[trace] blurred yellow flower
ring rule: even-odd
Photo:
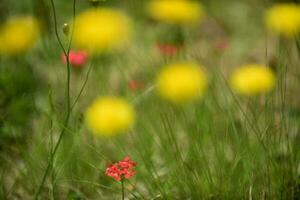
[[[124,100],[120,98],[114,97],[102,97],[95,100],[89,108],[87,109],[85,117],[86,117],[86,122],[88,127],[94,134],[104,136],[112,136],[122,132],[128,131],[134,124],[135,118],[135,112],[133,107]]]
[[[74,40],[74,44],[78,47],[90,51],[90,53],[100,53],[107,50],[121,47],[128,40],[131,33],[131,29],[130,22],[127,16],[116,10],[111,9],[107,8],[100,8],[96,9],[91,9],[84,12],[77,16],[76,19],[73,38]]]
[[[38,38],[40,32],[39,27],[38,20],[30,16],[25,16],[27,17],[18,17],[10,19],[0,27],[0,52],[1,54],[12,55],[23,53],[27,50],[33,47]]]
[[[276,78],[274,74],[271,69],[270,69],[265,66],[253,64],[252,65],[248,65],[242,66],[236,69],[233,73],[231,77],[231,85],[232,89],[238,93],[243,95],[250,96],[257,95],[272,90],[275,86]]]
[[[288,3],[284,3],[286,4],[277,4],[271,7],[266,13],[266,23],[269,29],[273,31],[284,35],[288,37],[291,37],[298,33],[300,33],[300,6],[296,4]]]
[[[158,75],[157,80],[157,91],[160,96],[174,103],[178,104],[192,101],[202,96],[206,88],[207,82],[207,78],[205,73],[200,66],[194,63],[174,63],[164,67]]]
[[[155,19],[159,21],[175,24],[189,24],[198,22],[202,19],[204,14],[202,6],[198,3],[194,1],[182,0],[152,0],[148,5],[148,11],[151,16]]]

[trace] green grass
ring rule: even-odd
[[[201,27],[184,29],[186,50],[173,58],[165,58],[156,51],[155,44],[162,27],[148,22],[143,11],[138,9],[139,0],[130,0],[128,4],[115,1],[111,3],[127,11],[135,20],[136,36],[125,52],[120,52],[91,59],[84,69],[77,71],[71,68],[70,96],[73,103],[85,81],[86,85],[71,115],[69,125],[65,127],[64,119],[66,115],[66,68],[60,61],[61,50],[52,31],[28,54],[16,58],[0,58],[0,199],[32,199],[37,192],[48,164],[50,163],[50,169],[38,199],[121,199],[121,184],[106,176],[105,171],[108,163],[120,160],[129,155],[138,163],[136,176],[125,183],[125,192],[128,199],[291,199],[299,199],[299,164],[300,156],[299,127],[300,121],[299,88],[299,56],[295,41],[279,40],[273,36],[265,34],[262,21],[263,11],[266,5],[259,1],[238,1],[229,6],[226,0],[216,4],[211,1],[203,1],[209,15]],[[155,77],[160,67],[173,60],[192,60],[203,64],[210,76],[210,85],[203,99],[187,105],[175,106],[157,97],[154,88]],[[83,114],[88,105],[97,97],[105,95],[115,95],[124,97],[135,106],[138,118],[135,127],[128,133],[109,139],[95,136],[85,127]],[[228,76],[233,68],[242,64],[252,62],[268,64],[273,58],[276,62],[275,67],[278,80],[276,90],[266,95],[248,98],[235,95],[228,86]],[[58,28],[72,17],[72,5],[66,1],[55,1],[58,15]],[[145,84],[145,88],[136,92],[128,90],[127,81],[136,78]],[[226,39],[231,46],[224,52],[219,52],[213,47],[218,39]],[[9,97],[14,119],[3,117],[7,106],[2,103],[2,97]],[[31,9],[31,3],[25,1],[19,4],[12,3],[11,12]],[[51,155],[63,128],[65,132],[56,155]],[[77,12],[87,7],[88,3],[78,1]],[[26,67],[33,72],[17,74]],[[3,93],[3,91],[19,91],[14,94]],[[32,84],[31,90],[23,87]],[[21,125],[16,124],[14,120],[21,121]],[[93,67],[88,77],[89,66]],[[34,100],[28,100],[27,96],[32,96]],[[33,103],[34,108],[25,106]],[[21,84],[14,89],[19,80]],[[12,89],[4,90],[4,86]]]

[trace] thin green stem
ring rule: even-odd
[[[57,19],[56,11],[55,7],[54,0],[50,0],[53,14],[54,26],[54,27],[56,38],[62,50],[66,57],[67,56],[68,56],[67,52],[61,40],[58,32]],[[68,63],[68,58],[67,61]],[[75,3],[75,0],[74,1]]]
[[[55,0],[50,0],[53,14],[54,26],[56,38],[66,58],[67,72],[66,94],[67,104],[66,116],[63,125],[62,129],[60,133],[59,138],[52,152],[51,153],[51,158],[48,162],[47,167],[45,171],[42,179],[40,183],[37,191],[34,197],[37,200],[41,192],[48,175],[52,165],[53,161],[54,158],[61,143],[63,137],[66,131],[69,124],[69,120],[71,115],[71,108],[70,87],[70,73],[71,75],[70,65],[69,54],[71,47],[72,40],[73,36],[71,37],[68,45],[68,49],[66,50],[62,43],[62,42],[58,33],[57,19],[55,6],[54,1]],[[73,24],[75,23],[76,1],[77,0],[73,0]],[[73,35],[73,30],[71,34],[72,36]],[[72,31],[74,28],[73,26]]]
[[[124,181],[123,177],[121,181],[122,193],[122,200],[125,200],[125,192],[124,185]]]
[[[300,36],[298,36],[295,40],[298,54],[299,58],[300,56]]]
[[[49,103],[50,111],[49,115],[50,127],[50,148],[51,152],[53,152],[54,145],[53,130],[53,114],[54,110],[52,94],[52,90],[49,85]],[[51,177],[51,196],[52,194],[51,199],[54,200],[55,198],[54,180],[55,179],[54,174],[54,161],[53,154],[51,153],[50,157],[51,169],[52,170]]]
[[[86,75],[85,79],[81,88],[80,89],[80,90],[73,103],[71,106],[71,111],[73,110],[78,101],[82,94],[84,90],[86,85],[89,78],[90,73],[92,70],[93,66],[91,63],[90,65]]]

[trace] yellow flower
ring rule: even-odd
[[[205,90],[207,84],[207,80],[205,72],[201,68],[201,67],[194,63],[174,63],[164,67],[158,75],[157,80],[157,91],[160,96],[174,103],[183,103],[192,101],[202,96]]]
[[[88,128],[96,135],[109,136],[115,135],[119,133],[127,131],[134,125],[135,117],[135,112],[133,107],[124,100],[120,98],[114,97],[103,97],[95,100],[92,104],[87,110],[85,115]]]
[[[121,47],[129,38],[131,31],[129,19],[123,14],[119,11],[107,8],[100,8],[96,9],[91,9],[84,12],[79,15],[76,19],[74,31],[74,43],[77,47],[85,49],[90,51],[90,53],[100,53],[107,50]]]
[[[9,20],[4,24],[3,25],[0,30],[0,52],[1,54],[14,55],[18,54],[23,53],[27,50],[33,47],[38,38],[40,30],[39,29],[38,21],[34,18],[29,16],[25,17],[21,17],[13,18]]]
[[[202,7],[199,3],[191,1],[185,0],[152,0],[148,5],[148,11],[151,16],[155,19],[159,21],[175,24],[189,24],[199,22],[202,18],[204,14],[203,11]]]
[[[276,79],[274,73],[268,68],[264,66],[260,65],[253,64],[251,65],[246,65],[239,68],[234,71],[231,77],[231,86],[233,90],[234,90],[238,93],[243,95],[250,96],[257,95],[262,93],[267,92],[273,89],[275,85]]]
[[[288,37],[291,37],[298,33],[300,33],[300,6],[295,4],[290,3],[286,3],[284,4],[279,4],[275,5],[269,9],[266,13],[266,24],[270,30],[284,35]]]

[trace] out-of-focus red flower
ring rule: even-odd
[[[227,40],[223,39],[224,40],[220,40],[215,43],[215,45],[214,45],[217,50],[222,52],[227,50],[229,46],[229,42]]]
[[[162,54],[167,56],[171,56],[176,55],[181,49],[182,51],[183,46],[176,45],[170,44],[165,44],[157,43],[157,47]]]
[[[88,57],[88,56],[87,52],[83,51],[70,51],[69,54],[69,60],[71,65],[75,68],[80,68],[84,65],[86,64]],[[61,58],[64,64],[66,64],[66,57],[63,53],[61,56]]]
[[[136,173],[135,169],[134,169],[137,164],[136,162],[132,161],[130,157],[128,156],[125,157],[125,158],[117,163],[115,163],[109,166],[106,170],[105,174],[110,177],[114,178],[116,181],[120,181],[125,178],[126,179],[128,179],[135,175]]]
[[[128,82],[128,86],[131,91],[135,91],[140,89],[144,87],[144,84],[136,80],[131,80]]]

